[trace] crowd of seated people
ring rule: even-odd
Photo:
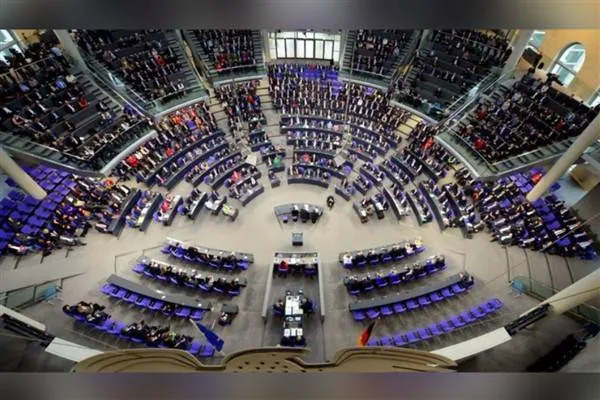
[[[316,130],[312,131],[300,130],[295,131],[291,130],[288,130],[287,135],[287,143],[293,145],[295,149],[309,149],[323,151],[331,153],[335,153],[341,146],[342,139],[340,135],[330,133]]]
[[[96,187],[95,192],[96,196],[94,197],[95,201],[101,200],[105,206],[97,210],[94,215],[96,223],[95,224],[95,229],[101,233],[114,233],[110,231],[111,224],[120,217],[129,198],[135,190],[121,184],[117,184],[110,187]]]
[[[181,78],[183,66],[176,53],[167,45],[167,41],[163,32],[158,30],[140,30],[136,31],[126,30],[79,30],[74,34],[79,47],[104,64],[111,70],[118,73],[132,89],[145,98],[151,100],[160,100],[165,103],[185,94],[187,82]]]
[[[435,174],[436,180],[444,178],[447,174],[450,168],[446,162],[440,160],[436,157],[434,152],[424,151],[422,150],[417,153],[412,152],[408,146],[403,148],[402,152],[402,156],[406,165],[413,169],[417,174],[430,170],[429,174]],[[433,176],[429,175],[428,176],[433,179]]]
[[[243,126],[242,122],[249,122],[254,119],[259,120],[264,120],[264,115],[261,110],[261,100],[257,92],[260,82],[258,81],[248,81],[248,82],[226,85],[215,88],[215,96],[221,104],[228,118],[228,126],[233,133],[240,132]]]
[[[393,268],[386,273],[378,272],[373,275],[368,273],[362,276],[354,275],[350,275],[344,278],[344,285],[351,294],[358,294],[362,292],[369,292],[376,288],[383,288],[405,283],[425,277],[425,276],[446,268],[445,259],[443,255],[429,257],[426,261],[414,263],[411,267],[407,266],[400,270]]]
[[[300,300],[300,307],[304,314],[310,314],[315,311],[314,302],[306,296],[302,294]],[[279,298],[272,306],[273,313],[277,316],[281,316],[285,315],[285,303],[283,299]]]
[[[533,72],[531,71],[512,85],[510,90],[498,94],[494,102],[480,103],[469,116],[468,123],[459,125],[458,133],[478,152],[490,162],[499,162],[511,157],[569,138],[578,136],[598,113],[600,108],[591,109],[584,104],[566,95],[551,87],[552,79],[542,81],[533,77]]]
[[[457,30],[445,31],[433,30],[430,49],[422,54],[418,51],[414,64],[415,78],[411,83],[411,87],[429,91],[429,100],[445,105],[455,100],[477,84],[490,72],[493,67],[501,67],[508,58],[511,52],[508,41],[504,38],[496,35],[491,35],[471,30],[455,31]]]
[[[485,225],[476,212],[473,205],[460,186],[456,183],[448,183],[442,187],[447,191],[441,193],[443,203],[447,203],[451,200],[447,196],[451,196],[458,207],[460,214],[458,218],[458,226],[465,227],[468,233],[475,233],[485,229]]]
[[[149,212],[151,207],[158,195],[158,193],[147,190],[142,191],[140,197],[129,213],[126,218],[126,223],[128,227],[135,228],[141,228],[146,220],[151,217]]]
[[[160,280],[169,281],[178,286],[185,286],[194,289],[199,289],[205,292],[213,292],[222,293],[234,296],[239,295],[241,286],[239,278],[227,279],[221,277],[215,278],[211,275],[204,276],[196,271],[182,268],[178,268],[170,265],[149,260],[147,264],[144,272]]]
[[[203,249],[192,246],[186,246],[179,242],[177,243],[168,243],[160,252],[171,254],[177,258],[187,260],[185,261],[208,265],[214,268],[234,269],[233,268],[247,269],[249,262],[244,255],[240,255],[234,252],[232,252],[225,254],[227,252],[219,252],[219,254],[214,254],[207,249]]]
[[[408,174],[394,162],[390,159],[386,159],[379,164],[381,169],[385,171],[389,171],[388,174],[388,178],[390,174],[394,177],[393,181],[396,181],[401,184],[406,185],[412,181],[412,180]]]
[[[86,244],[82,239],[93,225],[91,221],[97,219],[97,213],[104,207],[107,202],[102,185],[89,178],[75,177],[63,172],[59,172],[49,167],[36,167],[28,169],[31,176],[46,189],[49,194],[47,198],[42,201],[36,200],[17,190],[13,190],[1,201],[0,228],[0,252],[20,255],[24,255],[30,252],[41,252],[45,256],[50,255],[54,250],[66,247],[72,247]]]
[[[91,324],[97,325],[101,324],[105,321],[110,318],[110,315],[104,311],[106,307],[95,303],[81,301],[74,305],[70,305],[66,304],[63,306],[63,310],[66,314],[74,316],[77,320],[85,321]]]
[[[390,75],[393,71],[395,65],[395,61],[399,56],[402,48],[409,42],[413,35],[413,31],[389,30],[359,30],[356,36],[353,63],[353,69],[360,71],[373,73],[381,75]]]
[[[402,244],[394,244],[384,251],[376,251],[376,249],[361,250],[353,253],[349,252],[344,254],[340,260],[344,266],[348,268],[355,267],[361,267],[368,264],[372,265],[382,263],[397,261],[424,251],[423,242],[419,238]]]
[[[375,183],[368,178],[362,174],[359,174],[355,179],[350,182],[351,186],[363,195],[366,195],[369,190],[374,187]],[[346,180],[341,181],[341,185],[344,189],[349,184]]]
[[[207,161],[204,161],[195,165],[186,173],[185,177],[185,181],[191,183],[199,176],[208,171],[212,169],[212,164]],[[214,153],[212,157],[215,162],[224,158],[233,153],[233,149],[229,147]],[[214,169],[211,173],[211,179],[214,179],[218,174]]]
[[[447,169],[447,167],[457,163],[456,162],[455,158],[447,152],[445,148],[435,141],[434,138],[437,134],[439,130],[438,126],[421,121],[412,129],[409,135],[408,146],[407,146],[411,151],[419,156],[429,165],[435,170]]]
[[[295,178],[307,178],[313,180],[321,181],[328,184],[331,178],[331,174],[327,171],[320,169],[305,168],[301,165],[290,165],[287,170],[287,176]]]
[[[407,197],[410,196],[413,203],[416,209],[420,224],[431,222],[433,219],[432,213],[427,201],[422,193],[418,189],[413,189],[410,193],[406,193]],[[395,191],[396,190],[395,185],[393,185]]]
[[[152,326],[145,323],[143,319],[141,321],[130,324],[121,331],[121,335],[127,337],[140,341],[150,347],[165,347],[174,349],[187,350],[190,348],[193,338],[187,335],[179,334],[174,331],[169,327]]]
[[[273,100],[273,106],[284,114],[315,115],[325,116],[330,119],[348,112],[353,118],[352,123],[368,125],[375,125],[370,129],[387,134],[394,131],[397,127],[407,119],[410,114],[404,110],[390,105],[391,92],[384,93],[377,89],[352,83],[341,82],[331,78],[337,71],[330,67],[307,65],[285,64],[278,64],[269,66],[269,73],[270,93]]]
[[[208,107],[203,101],[191,106],[180,110],[163,118],[156,127],[157,136],[142,145],[118,164],[113,171],[114,175],[127,179],[135,176],[137,180],[153,184],[155,174],[162,172],[161,177],[164,182],[172,173],[180,168],[177,160],[172,160],[171,165],[165,165],[160,169],[158,168],[163,161],[167,160],[181,150],[201,139],[217,131],[216,119],[213,114],[209,112]]]
[[[556,254],[567,257],[578,256],[585,259],[590,259],[596,257],[593,242],[582,221],[571,212],[565,205],[563,201],[559,201],[553,194],[532,203],[527,202],[525,195],[541,177],[540,170],[534,170],[526,176],[521,174],[514,175],[509,178],[503,178],[495,182],[476,182],[472,188],[472,193],[475,207],[493,235],[492,240],[500,243],[505,246],[514,245],[524,248]]]
[[[132,132],[127,132],[128,124],[133,124],[140,116],[129,112],[119,117],[112,111],[112,105],[93,97],[73,73],[71,67],[56,43],[42,41],[32,45],[23,52],[13,49],[9,50],[10,54],[5,61],[0,58],[0,124],[5,130],[14,132],[38,143],[87,160],[99,154],[106,156],[111,150],[119,148]],[[90,116],[86,118],[79,118],[80,112]]]
[[[256,64],[252,35],[252,31],[248,30],[213,30],[196,30],[194,31],[201,44],[202,48],[206,53],[218,72],[232,68],[242,66],[248,66]]]

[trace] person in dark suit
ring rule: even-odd
[[[329,209],[332,209],[335,203],[335,199],[334,198],[331,194],[327,199],[327,207],[328,205]]]
[[[307,222],[310,216],[310,214],[306,207],[305,207],[300,210],[300,218],[303,223]]]
[[[298,219],[299,213],[300,213],[299,209],[297,205],[294,205],[291,212],[292,218],[295,223]]]

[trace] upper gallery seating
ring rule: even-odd
[[[244,124],[248,123],[249,130],[252,130],[260,125],[266,124],[266,120],[261,110],[261,100],[259,95],[257,95],[257,90],[260,85],[260,81],[246,81],[248,82],[220,86],[215,88],[215,96],[220,102],[228,118],[228,126],[234,136],[244,128]]]
[[[357,31],[348,31],[348,35],[342,68],[342,71],[351,71],[352,74],[358,73],[358,75],[380,75],[382,79],[391,78],[398,67],[408,62],[407,57],[410,52],[412,47],[416,46],[419,36],[419,32],[410,30],[359,30]]]
[[[502,37],[473,30],[434,30],[425,48],[420,49],[417,53],[407,80],[410,86],[406,90],[415,92],[412,96],[417,96],[433,105],[438,104],[445,108],[482,81],[496,67],[502,67],[510,55],[511,51],[508,41]]]
[[[133,141],[149,131],[149,126],[146,120],[133,108],[126,106],[123,110],[83,74],[69,64],[68,60],[62,55],[62,50],[54,44],[40,42],[29,47],[23,54],[11,49],[12,56],[7,57],[6,62],[0,60],[0,130],[16,133],[14,140],[7,142],[8,146],[14,146],[16,141],[26,139],[54,149],[82,162],[91,168],[100,168]]]
[[[573,138],[580,134],[597,114],[600,108],[591,109],[581,102],[551,87],[552,77],[544,83],[534,78],[530,72],[509,87],[501,85],[492,95],[490,99],[479,103],[455,129],[462,139],[463,148],[470,146],[467,152],[476,152],[489,163],[504,165],[509,168],[515,165],[516,160],[525,163],[530,163],[537,159],[545,158],[552,153],[562,152],[568,148]]]
[[[173,31],[149,30],[79,30],[75,32],[76,41],[83,51],[120,78],[143,100],[145,106],[149,109],[149,104],[160,104],[166,106],[175,105],[179,99],[192,93],[200,92],[200,86],[189,65]]]
[[[314,65],[277,64],[269,66],[269,76],[270,94],[273,101],[273,106],[284,114],[297,114],[324,118],[327,129],[331,129],[333,125],[330,120],[343,120],[343,114],[348,110],[349,121],[353,126],[369,130],[384,135],[384,139],[391,137],[397,142],[399,138],[394,132],[398,127],[408,119],[410,115],[408,111],[390,105],[391,92],[386,93],[371,87],[345,82],[338,80],[338,71],[334,68]],[[355,129],[354,135],[362,134]]]
[[[227,79],[250,73],[255,74],[264,72],[264,65],[261,33],[257,30],[213,30],[184,30],[185,37],[193,51],[200,59],[208,71],[208,77],[214,80]]]

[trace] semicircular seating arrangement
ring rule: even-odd
[[[371,337],[367,343],[368,346],[405,346],[424,341],[450,333],[460,328],[480,321],[499,311],[503,307],[503,303],[497,298],[493,298],[489,300],[437,323],[433,323],[425,327],[414,329],[398,334],[380,337]]]
[[[414,239],[376,248],[365,249],[348,252],[343,252],[339,254],[339,262],[346,268],[357,268],[397,262],[411,256],[419,254],[425,251],[425,247],[420,239]]]
[[[362,293],[368,293],[375,290],[407,283],[422,279],[437,273],[446,269],[445,258],[441,255],[436,256],[432,256],[425,260],[414,264],[410,267],[407,266],[403,269],[399,271],[393,268],[386,273],[378,273],[374,276],[368,273],[366,275],[358,276],[354,275],[346,276],[343,281],[346,288],[351,295],[359,295]]]
[[[365,300],[358,300],[349,304],[349,308],[355,321],[362,321],[366,319],[374,320],[382,316],[389,316],[415,310],[450,298],[464,293],[474,286],[474,280],[472,276],[466,273],[459,273],[441,282],[418,287],[408,291],[400,292],[384,297]]]
[[[176,286],[199,290],[205,293],[213,293],[224,294],[232,297],[240,295],[241,288],[245,287],[247,283],[245,279],[236,278],[228,280],[221,277],[214,279],[211,275],[203,276],[196,271],[192,270],[175,267],[165,263],[144,257],[143,256],[133,268],[133,271],[143,276],[169,283]]]
[[[222,269],[227,271],[240,270],[246,270],[254,262],[254,258],[252,254],[214,249],[191,245],[184,244],[184,243],[170,238],[161,250],[162,253],[190,263],[208,266],[215,269]]]

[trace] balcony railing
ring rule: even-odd
[[[547,299],[559,292],[559,291],[527,277],[518,276],[513,278],[511,285],[517,291],[528,295],[542,301]],[[600,309],[587,304],[582,304],[570,310],[567,314],[579,319],[599,325],[600,325]]]

